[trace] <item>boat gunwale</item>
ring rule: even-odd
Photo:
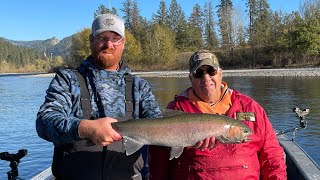
[[[286,156],[287,172],[293,167],[288,167],[288,159],[290,162],[290,159],[295,166],[296,167],[294,168],[300,171],[295,173],[300,173],[303,179],[308,179],[312,180],[316,179],[320,179],[320,169],[319,165],[315,162],[307,152],[294,141],[287,136],[283,134],[277,136],[280,144],[283,148]]]

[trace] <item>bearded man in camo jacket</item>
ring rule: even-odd
[[[81,97],[81,90],[75,70],[67,69],[58,71],[48,87],[46,97],[37,115],[36,124],[37,133],[42,138],[55,144],[52,166],[52,171],[56,179],[115,179],[119,180],[124,179],[142,179],[141,171],[144,165],[141,150],[129,156],[126,156],[122,147],[122,137],[112,128],[111,123],[126,120],[130,117],[138,120],[138,118],[149,118],[158,117],[161,112],[150,87],[144,79],[132,75],[133,83],[132,87],[126,85],[125,80],[130,71],[121,58],[125,42],[125,29],[123,21],[117,16],[110,14],[104,14],[96,17],[92,24],[92,34],[90,34],[90,40],[91,56],[84,60],[77,71],[84,77],[86,86],[89,92],[90,114],[90,118],[84,116],[84,111],[81,102],[84,101]],[[130,114],[127,117],[128,109],[127,111],[126,88],[132,88],[132,105]]]

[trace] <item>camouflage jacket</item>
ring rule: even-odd
[[[40,109],[37,115],[36,124],[36,128],[39,136],[44,139],[58,145],[66,143],[71,143],[80,140],[77,129],[79,123],[83,117],[83,113],[80,100],[81,96],[79,83],[73,70],[65,69],[57,72],[50,84],[47,90],[45,100]],[[91,97],[91,105],[92,109],[91,114],[92,118],[107,117],[111,117],[120,120],[125,117],[125,82],[124,78],[126,74],[131,72],[131,70],[121,62],[121,66],[119,70],[115,72],[107,71],[97,68],[92,62],[92,58],[88,57],[79,67],[79,72],[84,75],[88,85],[88,89]],[[134,80],[133,91],[133,118],[147,118],[159,116],[161,112],[153,94],[152,93],[147,81],[136,76],[133,76]]]

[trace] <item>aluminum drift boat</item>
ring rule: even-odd
[[[293,141],[290,139],[285,135],[279,135],[278,138],[280,144],[284,149],[286,156],[286,161],[288,177],[288,180],[320,180],[320,169],[318,165],[316,163],[302,148]],[[31,179],[32,180],[50,180],[54,179],[54,178],[51,172],[51,167],[50,167],[45,170],[36,176]]]
[[[287,173],[287,179],[290,180],[320,180],[320,169],[318,164],[303,150],[300,146],[290,139],[285,135],[279,135],[278,138],[280,144],[284,149],[286,157]]]
[[[311,111],[308,109],[301,109],[296,107],[292,109],[300,120],[300,126],[295,128],[287,129],[289,130],[281,131],[277,132],[277,136],[280,144],[284,149],[286,157],[287,173],[288,180],[320,180],[320,168],[318,164],[296,143],[294,141],[296,131],[303,129],[307,127],[307,122],[304,117]],[[283,134],[292,132],[292,139]]]

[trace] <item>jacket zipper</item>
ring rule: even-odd
[[[204,168],[206,169],[199,168],[195,168],[196,171],[201,172],[210,171],[225,170],[240,169],[248,169],[249,167],[245,165],[241,165],[243,166],[238,166],[226,167],[210,168]]]

